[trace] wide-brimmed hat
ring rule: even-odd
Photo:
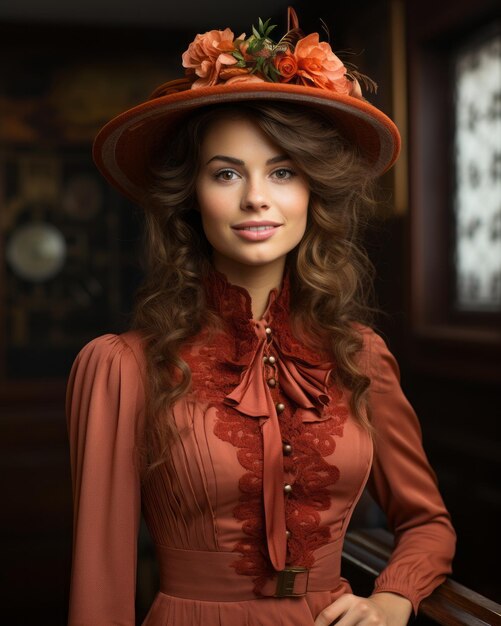
[[[362,94],[361,83],[368,89],[376,84],[354,69],[347,66],[334,54],[328,42],[321,42],[317,33],[305,36],[299,28],[295,12],[289,7],[289,27],[285,36],[276,43],[269,37],[273,26],[260,20],[250,37],[235,37],[230,29],[209,31],[196,37],[183,55],[184,78],[168,82],[156,89],[148,100],[120,114],[105,125],[94,140],[93,154],[96,165],[110,183],[133,201],[140,203],[148,194],[151,166],[158,154],[167,152],[166,138],[192,111],[208,105],[249,102],[287,102],[314,109],[331,119],[344,137],[357,146],[361,154],[370,164],[375,176],[384,173],[396,160],[400,147],[400,137],[397,127],[389,117],[370,103]]]

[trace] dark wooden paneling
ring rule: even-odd
[[[58,626],[66,623],[66,612],[71,550],[71,487],[64,406],[64,390],[60,394],[44,404],[1,406],[0,431],[1,448],[0,461],[1,489],[3,494],[1,548],[5,579],[2,583],[2,598],[1,621],[12,626],[22,626],[34,620],[42,626]]]

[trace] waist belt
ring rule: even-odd
[[[254,591],[254,577],[237,573],[233,565],[239,556],[232,552],[182,550],[156,544],[160,576],[160,591],[169,595],[189,599],[211,601],[240,601],[256,599],[258,597]],[[307,592],[324,591],[334,591],[340,584],[341,542],[335,542],[322,547],[314,553],[315,563],[309,570],[302,567],[288,566],[266,581],[265,585],[260,589],[261,595],[269,597],[291,597],[304,596]]]

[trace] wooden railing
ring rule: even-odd
[[[446,626],[501,626],[501,605],[450,579],[448,579],[421,603],[418,615],[413,623],[424,626],[440,624]],[[386,565],[392,549],[392,535],[383,529],[358,530],[348,531],[343,550],[343,575],[350,580],[357,593],[369,595],[375,578]]]

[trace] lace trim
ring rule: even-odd
[[[306,423],[302,422],[299,411],[295,411],[290,420],[285,420],[281,423],[283,438],[292,445],[293,455],[284,457],[284,470],[294,475],[294,489],[286,501],[286,524],[291,536],[288,542],[289,553],[289,562],[294,565],[311,568],[314,562],[313,552],[330,541],[330,527],[321,523],[320,512],[328,510],[331,506],[332,488],[339,480],[340,472],[338,466],[327,463],[326,459],[336,451],[336,437],[342,437],[345,423],[349,413],[345,406],[338,404],[334,407],[328,406],[325,411],[330,419],[323,421]],[[332,389],[334,393],[338,390]]]
[[[289,311],[290,291],[290,285],[289,281],[285,281],[282,291],[279,297],[273,304],[273,312],[274,326],[279,328],[280,336],[280,345],[283,352],[296,358],[303,359],[311,363],[330,360],[327,354],[323,354],[320,347],[313,349],[307,345],[306,341],[299,341],[296,333],[292,331],[289,320],[290,315]]]
[[[337,466],[329,464],[324,458],[334,453],[336,445],[335,438],[343,436],[343,428],[349,412],[342,406],[337,406],[326,421],[310,423],[302,422],[301,411],[287,409],[280,415],[283,438],[291,444],[294,452],[290,457],[284,457],[284,470],[292,476],[293,491],[286,501],[286,525],[291,534],[288,544],[288,564],[311,568],[314,562],[313,552],[330,541],[330,526],[321,523],[320,512],[329,510],[331,503],[331,488],[338,481],[340,473]],[[219,438],[236,446],[238,461],[247,472],[239,479],[240,501],[234,510],[234,517],[242,522],[242,530],[248,539],[236,543],[234,550],[242,555],[233,563],[237,573],[253,577],[254,591],[259,596],[265,582],[275,574],[267,557],[262,496],[262,479],[263,457],[259,422],[240,414],[230,407],[218,405],[217,418],[214,431]]]

